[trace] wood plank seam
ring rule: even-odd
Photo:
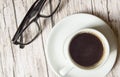
[[[41,34],[41,37],[42,41],[41,39],[43,47],[43,51],[45,59],[45,62],[46,66],[45,64],[47,72],[47,77],[49,77],[49,73],[48,66],[47,58],[45,52],[45,47],[43,39],[43,34]]]
[[[16,30],[18,27],[17,16],[15,8],[15,4],[14,0],[12,0],[13,9],[15,18]]]

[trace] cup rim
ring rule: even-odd
[[[89,28],[84,28],[86,29],[82,29],[80,30],[75,32],[68,37],[69,38],[65,40],[67,40],[66,44],[65,42],[64,51],[68,53],[65,54],[67,54],[67,58],[69,63],[74,67],[75,67],[86,70],[97,69],[99,68],[105,63],[109,56],[109,51],[110,53],[109,49],[110,51],[109,44],[109,43],[107,39],[104,35],[105,34],[103,34],[99,31],[95,29]],[[89,67],[87,67],[77,64],[72,58],[69,52],[69,46],[71,41],[77,34],[81,34],[82,33],[89,33],[94,35],[99,38],[99,39],[102,43],[104,51],[104,53],[102,54],[104,54],[100,60],[101,61],[99,61],[93,65]]]

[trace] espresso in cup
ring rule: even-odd
[[[108,58],[109,54],[109,43],[104,35],[99,31],[95,29],[89,28],[87,29],[82,29],[79,31],[77,31],[72,34],[68,37],[66,39],[63,48],[64,46],[63,51],[64,49],[64,55],[66,59],[66,66],[65,66],[60,70],[60,74],[63,76],[64,76],[73,68],[77,68],[83,70],[94,70],[99,68],[105,63]]]
[[[80,33],[82,34],[78,34],[74,36],[74,39],[73,37],[70,43],[69,48],[70,55],[74,62],[75,62],[80,65],[85,67],[89,67],[94,65],[99,62],[102,58],[104,52],[104,48],[102,43],[100,39],[95,35],[90,33]]]

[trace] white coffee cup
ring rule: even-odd
[[[109,43],[106,37],[99,31],[95,29],[91,28],[86,28],[88,29],[82,29],[76,32],[75,32],[68,37],[66,39],[64,45],[64,49],[63,47],[64,51],[64,54],[66,58],[67,63],[66,64],[62,69],[60,69],[59,73],[63,76],[64,76],[70,71],[74,68],[76,68],[84,70],[94,70],[100,68],[102,65],[103,67],[103,65],[106,61],[108,59],[110,50]],[[88,67],[82,66],[78,64],[71,58],[69,50],[69,46],[71,41],[74,37],[75,36],[78,34],[82,34],[83,33],[88,33],[96,36],[101,42],[103,46],[104,52],[103,50],[103,54],[101,58],[95,65]]]

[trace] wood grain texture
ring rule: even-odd
[[[46,41],[51,31],[55,24],[65,17],[73,14],[80,13],[87,13],[95,15],[101,18],[108,23],[115,33],[117,37],[118,41],[118,52],[120,52],[120,8],[120,4],[119,0],[62,0],[62,2],[59,9],[58,10],[55,15],[48,19],[42,18],[38,21],[39,23],[42,27],[42,33],[34,42],[27,46],[23,49],[20,49],[19,46],[16,46],[12,44],[11,40],[18,27],[20,24],[26,13],[32,4],[35,0],[1,0],[0,3],[0,77],[58,77],[51,69],[48,64],[46,58],[45,51]],[[118,57],[116,63],[111,71],[106,77],[120,77],[119,73],[120,71],[120,53],[118,53]],[[56,0],[53,1],[55,2],[51,5],[52,4],[48,4],[46,13],[50,11],[50,6],[54,7],[54,4],[56,4]],[[32,35],[32,33],[29,34]]]
[[[10,0],[6,1],[3,1],[3,6],[1,10],[1,17],[0,17],[2,20],[0,25],[1,29],[0,32],[0,36],[2,36],[2,37],[0,41],[1,45],[0,46],[0,51],[1,55],[0,57],[1,65],[0,63],[1,68],[0,77],[47,77],[46,61],[44,56],[44,52],[42,40],[41,35],[40,35],[39,39],[35,40],[38,42],[36,43],[34,42],[28,46],[25,47],[25,49],[20,49],[19,46],[16,46],[12,44],[11,40],[14,34],[26,13],[28,9],[34,1],[33,0],[29,1],[31,0]]]
[[[17,62],[18,60],[18,64],[15,65],[20,65],[15,68],[17,68],[16,70],[18,71],[16,75],[18,76],[16,77],[47,77],[47,74],[46,61],[44,56],[44,54],[45,56],[44,51],[42,40],[42,35],[40,35],[33,43],[28,46],[25,47],[25,49],[18,51],[18,52],[19,55],[15,56],[18,58]],[[24,16],[28,10],[35,0],[14,0],[15,13],[16,13],[17,24],[18,26],[21,22]],[[32,34],[29,30],[30,35],[32,35]]]
[[[15,64],[13,55],[13,51],[11,41],[10,42],[11,38],[10,33],[13,33],[11,32],[10,31],[11,28],[13,32],[15,29],[15,27],[12,28],[13,25],[15,25],[15,17],[13,8],[12,1],[8,0],[10,1],[2,1],[2,3],[0,5],[0,12],[1,10],[0,15],[0,38],[1,36],[0,41],[0,72],[1,70],[0,75],[2,77],[6,77],[11,76],[9,77],[14,77],[14,70]]]

